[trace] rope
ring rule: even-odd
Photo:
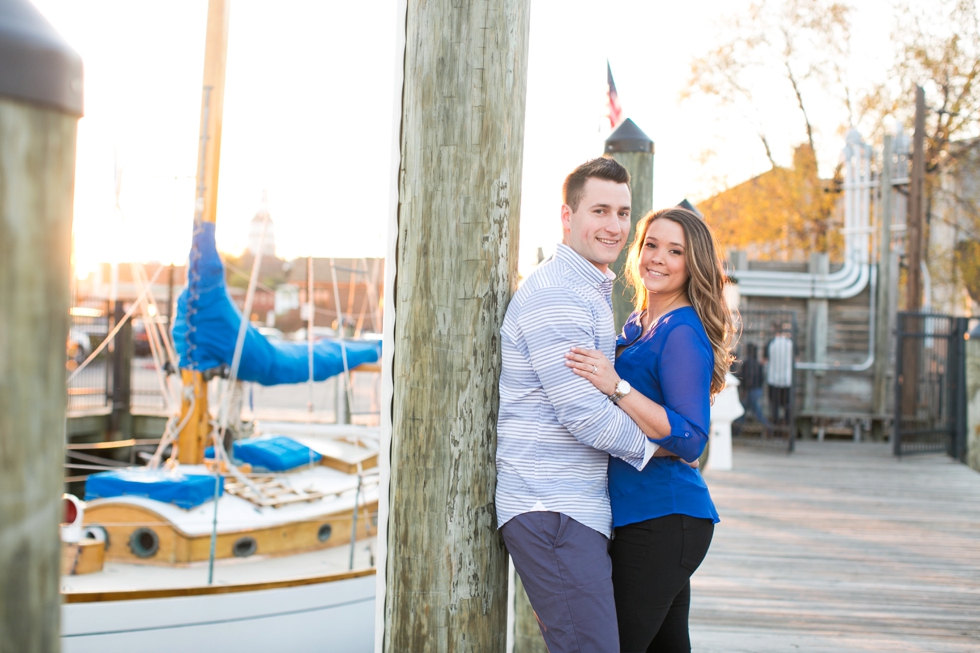
[[[103,341],[89,356],[81,365],[79,365],[67,379],[67,384],[70,384],[86,366],[90,364],[95,358],[114,338],[127,320],[129,320],[149,290],[149,288],[145,288],[141,294],[130,308]],[[152,285],[162,271],[164,266],[161,266],[154,275],[150,283]]]
[[[163,373],[163,367],[160,361],[162,345],[158,340],[157,324],[154,315],[150,315],[149,306],[156,306],[145,301],[140,304],[144,327],[150,348],[157,380],[168,412],[172,414],[174,401],[169,387]],[[142,271],[140,270],[141,264],[131,263],[132,274],[140,289],[144,288],[143,283]],[[152,298],[152,289],[147,286],[149,292],[148,297]]]
[[[268,224],[268,214],[264,220],[247,292],[244,308],[242,314],[229,376],[222,395],[219,411],[219,429],[213,437],[213,447],[215,455],[215,479],[213,519],[209,559],[208,585],[212,584],[217,532],[218,506],[220,479],[220,462],[224,461],[233,475],[239,470],[227,458],[224,448],[224,441],[227,427],[228,399],[236,381],[256,287]],[[243,482],[249,483],[242,477]]]

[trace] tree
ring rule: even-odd
[[[922,85],[926,93],[928,108],[927,120],[926,173],[933,174],[956,162],[950,147],[955,140],[977,135],[980,112],[980,30],[975,0],[934,0],[928,9],[905,6],[900,13],[894,36],[898,49],[894,71],[901,83],[900,94],[902,98],[914,97],[915,85]],[[896,108],[910,126],[912,115],[897,104]],[[912,103],[903,103],[910,108]]]
[[[978,178],[980,174],[980,142],[977,138],[980,121],[980,27],[975,0],[937,0],[926,7],[905,5],[899,14],[894,39],[898,45],[893,72],[899,83],[898,98],[911,97],[917,84],[924,88],[927,102],[925,156],[925,197],[927,220],[930,230],[938,228],[951,235],[944,239],[931,239],[935,245],[929,250],[930,264],[945,279],[951,274],[953,284],[962,283],[975,301],[980,301],[980,205]],[[913,119],[907,103],[893,102],[894,112],[909,126]]]
[[[792,167],[777,167],[699,203],[699,208],[712,224],[721,248],[746,250],[751,258],[758,260],[805,259],[807,251],[840,252],[842,244],[835,207],[837,183],[820,179],[813,150],[805,143],[796,148]]]
[[[773,169],[700,203],[723,246],[748,250],[750,256],[757,259],[799,259],[810,251],[840,252],[841,241],[835,221],[835,199],[838,186],[833,179],[820,179],[817,153],[820,133],[842,134],[845,126],[855,120],[854,94],[847,77],[847,62],[850,52],[850,7],[844,3],[825,0],[760,0],[751,4],[747,12],[724,18],[728,38],[704,56],[692,61],[690,84],[682,99],[702,98],[716,102],[721,110],[735,111],[751,124]],[[791,166],[780,165],[772,147],[764,109],[789,110],[791,106],[799,115],[799,131],[790,140],[796,142]],[[823,127],[814,123],[812,105],[827,104],[828,94],[838,122]],[[762,91],[772,87],[776,79],[783,95],[775,101],[793,103],[771,108],[773,97],[763,98]],[[839,166],[830,176],[839,176]]]
[[[758,89],[776,79],[782,80],[785,90],[791,94],[801,118],[801,132],[813,153],[818,151],[814,125],[808,108],[813,97],[826,94],[828,89],[840,100],[839,105],[848,123],[854,120],[854,104],[846,73],[846,61],[850,51],[850,7],[843,3],[824,0],[761,0],[750,4],[749,11],[724,18],[731,36],[718,47],[692,62],[689,87],[682,95],[682,100],[698,96],[714,99],[721,107],[737,111],[751,123],[772,166],[777,166],[758,99]]]
[[[889,74],[878,83],[855,88],[848,74],[851,51],[851,6],[830,0],[756,0],[747,12],[722,18],[726,36],[719,46],[692,62],[690,86],[682,98],[715,101],[721,109],[744,116],[757,134],[775,173],[754,183],[757,188],[775,183],[801,185],[779,191],[785,196],[803,197],[815,181],[804,174],[788,174],[799,167],[780,169],[763,114],[762,92],[777,78],[785,91],[777,111],[799,111],[797,139],[818,153],[821,134],[843,134],[848,127],[859,126],[872,142],[878,142],[893,118],[912,131],[915,86],[924,86],[929,107],[927,119],[925,202],[933,227],[941,223],[953,240],[943,252],[932,251],[939,277],[959,272],[965,281],[971,274],[967,269],[972,245],[957,248],[956,242],[967,241],[980,244],[980,198],[975,181],[980,173],[980,140],[971,137],[980,136],[980,36],[976,0],[936,0],[927,4],[904,0],[896,7],[893,34],[894,52]],[[737,197],[740,211],[713,198],[709,201],[719,213],[708,219],[750,221],[758,238],[730,225],[719,228],[737,247],[782,234],[783,247],[794,247],[826,238],[818,228],[829,223],[822,200],[806,210],[785,206],[786,213],[773,212],[774,200],[747,201],[748,186],[741,184],[738,193],[724,192],[715,197],[731,202]],[[767,207],[760,215],[746,216],[753,204]],[[804,238],[785,237],[794,231]]]

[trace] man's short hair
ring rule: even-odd
[[[630,185],[630,175],[626,168],[611,158],[599,157],[582,164],[566,177],[562,190],[563,203],[576,211],[583,196],[586,182],[589,178],[595,178],[608,180],[618,183]]]

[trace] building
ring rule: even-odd
[[[263,191],[260,207],[250,222],[247,246],[247,251],[253,256],[258,255],[260,248],[263,257],[275,258],[275,239],[272,220],[268,208],[267,192]],[[266,230],[263,238],[263,228]]]

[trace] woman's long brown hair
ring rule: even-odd
[[[667,219],[680,225],[684,232],[686,242],[685,253],[685,263],[689,276],[688,285],[686,290],[688,298],[700,319],[713,349],[714,361],[710,391],[712,398],[724,388],[726,375],[734,358],[732,354],[736,337],[735,321],[723,295],[723,288],[727,278],[721,261],[717,254],[718,249],[710,229],[698,215],[680,206],[656,211],[651,211],[638,222],[634,239],[630,246],[626,267],[626,279],[635,291],[635,308],[640,311],[648,308],[648,292],[643,282],[639,267],[639,262],[648,229],[653,222],[660,219]]]

